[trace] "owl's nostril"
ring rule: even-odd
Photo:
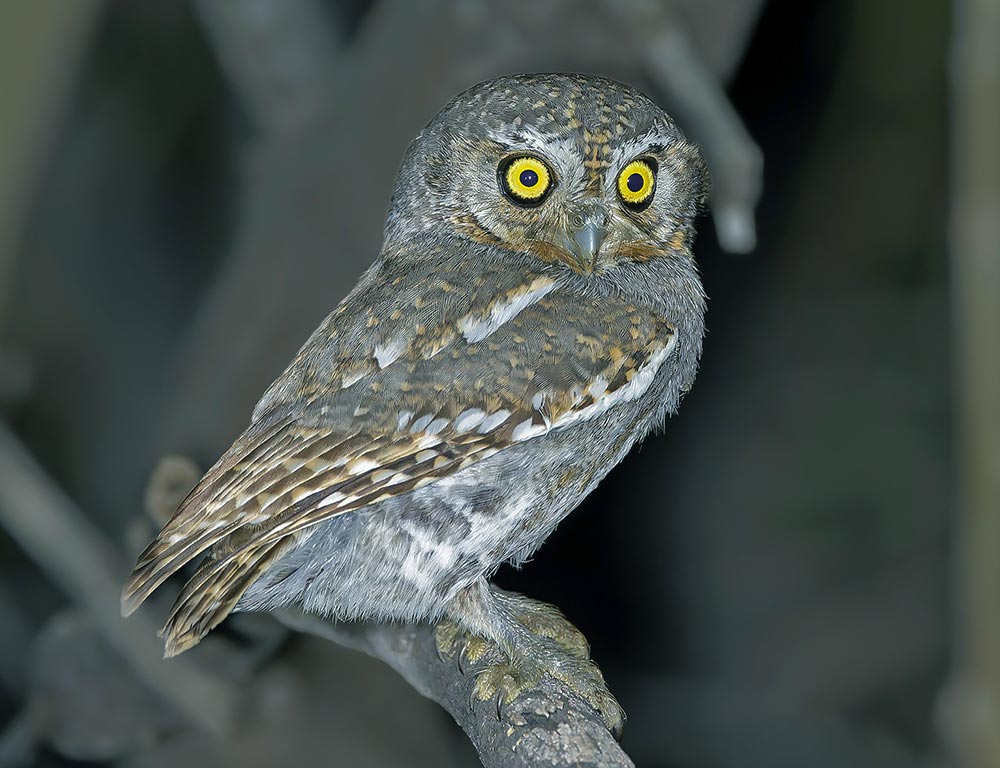
[[[581,229],[585,226],[585,221],[583,216],[579,214],[576,214],[572,217],[571,224],[574,229]]]

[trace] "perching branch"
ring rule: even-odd
[[[495,702],[476,700],[471,693],[476,677],[471,669],[464,673],[453,660],[443,660],[438,656],[432,625],[395,625],[340,623],[295,611],[285,611],[275,615],[289,628],[315,635],[366,653],[387,663],[421,694],[435,701],[448,711],[469,737],[486,768],[525,768],[537,766],[588,766],[594,768],[611,768],[634,765],[612,736],[598,713],[559,682],[548,678],[498,714]]]

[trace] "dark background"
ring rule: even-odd
[[[0,7],[0,42],[6,51],[0,101],[0,418],[7,422],[0,457],[49,492],[39,498],[0,495],[0,765],[474,765],[476,757],[448,717],[377,662],[317,639],[289,637],[264,618],[232,621],[179,664],[216,678],[250,704],[238,730],[223,741],[204,734],[134,675],[114,641],[116,617],[101,612],[102,588],[67,520],[82,518],[110,544],[100,560],[112,582],[153,530],[142,495],[160,457],[179,454],[206,468],[242,428],[257,397],[376,255],[394,170],[409,139],[453,93],[486,76],[511,71],[577,69],[613,75],[650,92],[712,154],[714,125],[669,84],[685,72],[654,73],[640,41],[607,22],[609,4],[449,1],[252,2],[220,14],[217,2],[49,2]],[[950,694],[962,627],[961,467],[955,437],[963,404],[956,383],[959,286],[951,279],[948,59],[955,11],[948,2],[715,0],[699,4],[620,3],[612,13],[626,27],[643,13],[689,41],[734,109],[765,159],[753,252],[726,253],[708,216],[701,223],[696,252],[710,301],[702,370],[679,415],[630,455],[520,572],[501,570],[499,584],[556,604],[582,629],[629,717],[623,747],[642,766],[864,766],[997,765],[1000,757],[967,732],[963,695]],[[319,10],[323,25],[305,24],[297,8]],[[257,31],[241,37],[236,19],[242,12]],[[144,610],[148,623],[163,616],[163,602]],[[53,518],[36,512],[46,498],[56,507]],[[1000,350],[986,346],[976,355],[995,362]]]

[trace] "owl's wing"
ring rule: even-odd
[[[401,309],[380,308],[384,319],[372,324],[368,312],[381,311],[356,293],[323,324],[258,406],[254,422],[203,478],[140,558],[123,592],[122,605],[126,616],[181,566],[210,549],[209,555],[181,593],[164,628],[168,656],[192,646],[231,611],[250,584],[307,529],[329,519],[437,481],[510,446],[606,411],[612,404],[640,396],[675,343],[673,326],[614,299],[595,299],[580,306],[549,277],[521,274],[521,282],[500,294],[466,292],[461,302],[424,298],[439,314],[426,323],[403,320]],[[404,300],[413,304],[412,291],[402,290]]]

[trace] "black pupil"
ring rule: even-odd
[[[644,185],[644,179],[642,175],[636,172],[629,176],[626,182],[626,186],[631,192],[636,193],[642,189]]]
[[[525,187],[529,188],[533,187],[538,183],[539,179],[537,172],[533,170],[527,169],[520,172],[519,179],[520,183]]]

